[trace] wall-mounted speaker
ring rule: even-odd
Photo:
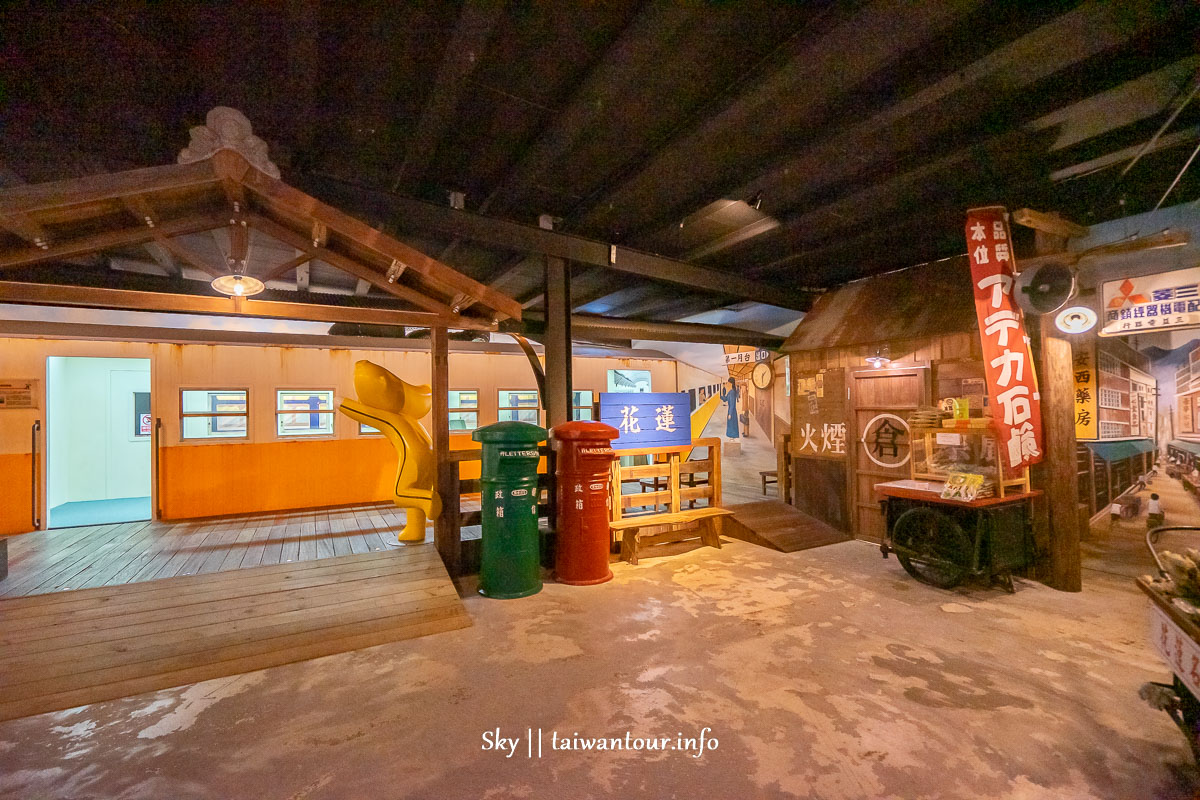
[[[1064,307],[1076,292],[1076,280],[1075,271],[1069,266],[1065,264],[1050,263],[1021,272],[1017,277],[1014,289],[1014,296],[1018,304],[1025,312],[1035,314],[1046,314],[1055,312]]]

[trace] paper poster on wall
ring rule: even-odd
[[[150,409],[150,392],[133,392],[133,436],[138,437],[145,437],[151,435],[152,429],[152,419]]]
[[[0,410],[11,409],[38,409],[38,380],[8,379],[0,381]]]

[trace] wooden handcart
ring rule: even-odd
[[[1136,584],[1152,600],[1150,639],[1153,647],[1167,664],[1173,674],[1171,683],[1147,682],[1139,690],[1140,697],[1153,707],[1167,712],[1185,736],[1196,761],[1200,763],[1200,661],[1200,624],[1157,585],[1141,577]],[[1200,533],[1200,526],[1163,526],[1148,531],[1146,541],[1161,577],[1168,576],[1154,546],[1168,533]]]
[[[1008,592],[1014,592],[1012,574],[1030,564],[1032,549],[1032,518],[1031,501],[1039,492],[1031,491],[973,500],[945,500],[940,497],[943,483],[905,480],[878,484],[873,488],[883,497],[881,504],[888,529],[880,548],[885,558],[894,552],[904,569],[917,580],[944,589],[953,588],[969,578],[984,578],[999,582]]]

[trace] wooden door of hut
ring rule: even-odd
[[[879,543],[887,530],[873,486],[881,482],[910,478],[911,441],[907,421],[909,414],[919,406],[928,404],[930,371],[926,365],[882,369],[870,368],[851,372],[852,434],[849,438],[853,443],[849,492],[853,505],[854,534],[858,538]]]

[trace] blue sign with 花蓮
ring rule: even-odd
[[[612,443],[613,449],[627,449],[678,446],[691,444],[691,429],[689,401],[687,393],[600,393],[600,421],[617,428],[621,435]]]

